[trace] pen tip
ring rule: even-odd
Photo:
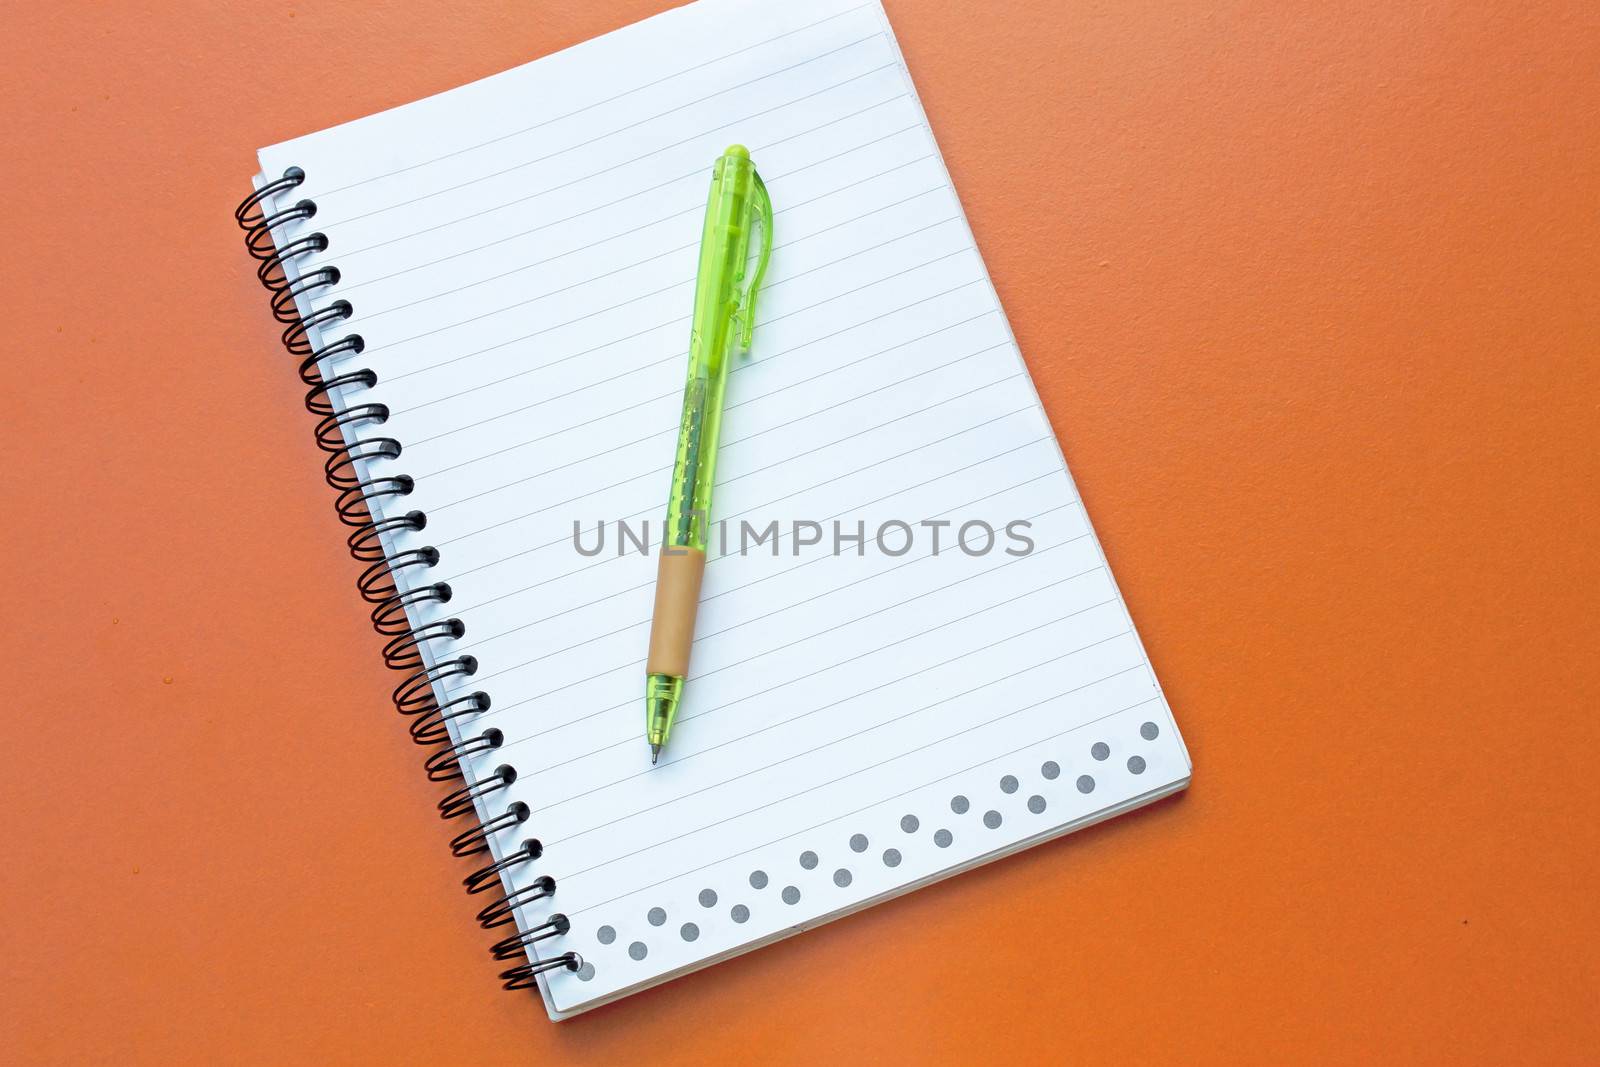
[[[659,744],[652,744],[651,747],[652,761],[652,765],[656,765],[661,751],[662,746]]]

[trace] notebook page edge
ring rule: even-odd
[[[998,849],[858,901],[809,921],[782,929],[764,937],[700,959],[691,964],[666,972],[565,1010],[558,1010],[546,999],[547,1014],[552,1021],[564,1021],[734,958],[765,948],[830,923],[1039,846],[1178,794],[1188,787],[1191,778],[1186,774],[1129,800],[1102,809]]]
[[[264,146],[257,151],[262,156],[336,136],[347,136],[351,128],[381,121],[398,121],[399,113],[432,104],[465,90],[496,91],[506,80],[529,67],[550,62],[582,62],[593,49],[612,45],[654,23],[679,17],[686,10],[704,5],[719,6],[745,3],[749,0],[676,0],[673,6],[657,13],[496,72],[482,76],[422,97],[417,97],[378,111],[366,113],[339,123]]]

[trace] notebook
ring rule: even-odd
[[[255,193],[237,213],[308,391],[307,402],[387,663],[402,673],[393,698],[435,779],[469,891],[511,988],[538,987],[551,1018],[569,1016],[1144,804],[1186,786],[1191,763],[1013,339],[884,12],[877,2],[702,0],[465,87],[262,150]],[[643,738],[643,664],[684,372],[699,233],[712,161],[733,142],[746,144],[772,192],[775,241],[750,355],[732,370],[718,467],[713,536],[685,701],[670,745],[655,768]]]

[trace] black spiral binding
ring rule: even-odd
[[[378,434],[355,436],[386,424],[390,411],[382,403],[356,403],[340,408],[340,399],[378,384],[379,374],[368,367],[325,376],[327,359],[365,352],[366,340],[354,332],[316,348],[311,336],[352,317],[353,305],[341,298],[302,316],[300,300],[327,297],[342,279],[338,267],[324,266],[291,275],[287,263],[329,249],[328,236],[318,231],[283,241],[284,229],[314,218],[318,205],[308,198],[268,214],[268,203],[305,183],[304,170],[291,166],[277,179],[263,185],[241,203],[235,214],[249,252],[259,262],[257,277],[270,293],[273,316],[284,324],[283,345],[298,361],[298,374],[308,389],[304,406],[317,417],[316,442],[325,453],[324,478],[337,492],[335,513],[352,530],[347,539],[351,555],[365,566],[356,583],[361,596],[371,604],[373,627],[388,640],[381,651],[387,666],[406,675],[392,693],[396,708],[407,717],[414,742],[433,748],[423,767],[431,781],[465,781],[461,759],[500,748],[504,734],[492,727],[452,744],[451,724],[462,724],[490,708],[490,696],[479,690],[440,704],[436,693],[445,680],[470,677],[477,671],[477,659],[465,654],[428,660],[422,650],[434,642],[458,641],[466,630],[457,617],[414,626],[410,610],[426,603],[448,604],[453,592],[444,582],[404,588],[397,577],[402,571],[423,572],[439,565],[439,551],[431,546],[387,554],[384,535],[425,530],[428,516],[417,509],[380,518],[369,505],[384,498],[402,498],[414,491],[415,481],[407,475],[366,478],[365,461],[399,458],[404,446],[395,438]],[[519,888],[511,881],[511,872],[542,857],[543,845],[530,837],[463,879],[469,894],[500,891],[478,914],[479,925],[492,930],[514,923],[516,908],[554,896],[557,880],[546,874]],[[525,961],[499,974],[506,989],[535,988],[539,974],[559,969],[579,970],[583,960],[571,951],[537,962],[527,962],[527,948],[537,942],[567,934],[571,923],[557,912],[539,925],[500,940],[490,950],[495,961]],[[461,858],[488,853],[490,837],[514,830],[528,821],[531,809],[519,801],[452,839],[451,852]],[[471,815],[480,801],[512,785],[518,772],[502,763],[487,777],[460,785],[438,803],[442,819]]]

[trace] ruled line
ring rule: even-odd
[[[453,322],[384,343],[384,350],[388,351],[411,342],[440,334],[560,295],[634,268],[649,260],[613,269],[558,289],[550,290]],[[813,273],[848,263],[856,256],[877,250],[941,225],[960,220],[960,215],[942,218],[858,251],[775,280],[764,285],[761,291],[762,296],[781,286]],[[540,332],[546,332],[608,313],[694,283],[695,275],[689,275],[675,280],[660,288],[634,296],[625,301],[546,328]],[[799,244],[803,238],[789,243]],[[964,249],[957,249],[952,255]]]
[[[803,102],[895,67],[895,63],[887,63],[802,96],[705,130],[695,135],[605,167],[597,171],[542,190],[499,203],[421,230],[396,236],[345,254],[352,255],[472,220],[543,196],[558,190],[591,181],[596,177],[648,159],[665,151],[705,138],[712,134]],[[321,228],[326,232],[337,232],[342,226],[465,187],[458,186],[374,211],[329,222]],[[655,187],[660,188],[682,179],[678,178]],[[703,167],[689,175],[704,175]],[[469,185],[486,179],[481,178],[465,184]]]
[[[673,325],[688,321],[689,316],[681,316],[646,329],[512,374],[435,400],[426,401],[404,410],[413,411],[511,381],[602,350],[613,345],[638,338]],[[951,288],[915,300],[771,355],[785,355],[812,345],[836,338],[850,331],[882,320],[900,312],[909,310],[978,283],[979,279],[974,278]],[[687,358],[687,351],[680,351],[670,358],[680,360]],[[802,310],[811,310],[826,304],[826,300]],[[742,368],[736,365],[729,373],[739,373]],[[999,308],[991,308],[987,313],[997,313]]]
[[[983,465],[1039,443],[1035,440],[1006,450],[956,469],[893,492],[863,504],[858,507],[863,509],[937,482]],[[464,614],[517,595],[532,591],[550,583],[574,576],[595,568],[615,562],[617,557],[607,557],[590,564],[547,578],[528,586],[492,597],[469,608],[459,609],[460,613]],[[568,543],[567,537],[561,537],[530,548],[518,554],[526,554]],[[821,521],[830,521],[856,509],[845,509],[825,517]],[[649,514],[650,510],[642,510],[623,518],[627,520]],[[731,521],[756,509],[746,509],[745,511],[735,513],[724,521]],[[1044,477],[1062,473],[1058,468],[1038,477]],[[455,579],[459,579],[469,572],[457,572],[450,576]],[[716,566],[720,560],[712,559],[707,562],[708,567]],[[761,506],[765,507],[789,498],[785,497]],[[1009,488],[1017,488],[1036,479],[1029,479],[1028,481]],[[780,543],[785,535],[781,532],[776,539]],[[969,503],[975,503],[988,497],[981,497]],[[496,562],[507,562],[510,557]],[[1073,504],[1079,503],[1073,500]],[[957,505],[963,507],[968,505]]]
[[[1005,341],[956,358],[946,363],[919,371],[903,378],[852,396],[831,398],[827,406],[803,415],[723,441],[721,447],[725,449],[829,413],[840,407],[910,382],[1005,346]],[[594,424],[650,404],[667,402],[682,394],[674,390],[609,412],[588,417],[581,423],[572,425],[489,452],[468,458],[426,474],[418,474],[417,478],[430,477],[456,470],[570,433],[592,429]],[[569,466],[650,440],[665,433],[676,432],[677,419],[639,438],[603,452],[592,453],[563,466]],[[780,395],[799,385],[782,386],[752,399],[764,399]],[[553,468],[532,477],[539,477],[563,468]],[[860,360],[839,369],[841,371],[861,364]]]
[[[633,367],[603,379],[573,388],[563,393],[550,395],[532,403],[426,437],[413,439],[407,448],[412,451],[446,437],[476,429],[498,420],[526,413],[544,405],[567,399],[594,388],[613,383],[625,377],[675,361],[682,362],[687,353],[679,353]],[[993,309],[890,346],[791,384],[784,388],[796,388],[884,355],[895,350],[994,314]],[[781,389],[746,397],[725,407],[726,412],[774,395]],[[798,349],[792,348],[763,356],[762,365],[769,366],[776,360]],[[739,364],[730,369],[730,376],[754,364]],[[636,404],[613,411],[612,416],[640,406]],[[654,397],[641,403],[654,402],[662,397]]]
[[[725,87],[705,96],[643,118],[548,154],[514,164],[501,170],[483,174],[463,182],[363,213],[341,218],[337,225],[349,224],[461,190],[591,146],[623,132],[648,124],[730,92],[782,75],[866,42],[881,39],[881,32],[875,32],[786,67],[764,73],[746,81]],[[665,146],[608,168],[613,170],[696,140],[726,126],[751,120],[822,94],[894,66],[888,63],[812,92]],[[580,178],[569,184],[575,184],[588,179]]]
[[[929,590],[908,599],[811,633],[780,646],[708,671],[696,672],[695,679],[700,681],[778,652],[786,652],[798,645],[896,609],[939,592],[943,592],[974,578],[988,575],[1009,563],[984,571],[979,571],[965,579]],[[878,647],[829,664],[823,671],[832,670],[958,624],[1082,576],[1104,570],[1104,565],[1025,592],[915,633],[906,635]],[[565,684],[502,707],[494,706],[473,721],[479,721],[511,709],[542,700],[580,685],[612,675],[621,670],[643,666],[643,657],[636,660],[620,664],[597,674]],[[748,699],[752,699],[801,680],[795,679],[719,706],[679,717],[679,723],[702,718]],[[611,714],[635,703],[637,698],[586,714],[566,724]],[[539,768],[539,773],[629,742],[637,736],[630,733],[629,737],[561,763]],[[527,664],[519,664],[483,678],[500,676]],[[1091,606],[1075,614],[1112,603],[1114,600]],[[1045,553],[1036,553],[1023,559],[1037,558]],[[811,671],[800,677],[810,677],[819,672]],[[508,745],[531,739],[524,737]]]
[[[874,467],[883,465],[884,463],[903,458],[907,455],[913,454],[911,452],[906,452],[896,456],[890,457],[885,460],[880,460],[850,472],[832,477],[823,481],[799,490],[790,492],[759,505],[755,505],[738,512],[734,513],[728,517],[730,519],[737,518],[751,513],[791,499],[795,497],[835,483],[863,472]],[[524,555],[563,543],[566,539],[562,538],[544,544],[525,549],[487,564],[482,565],[463,571],[454,572],[452,576],[458,579],[468,574],[474,573],[509,561]],[[666,502],[662,501],[647,508],[640,510],[623,517],[626,519],[632,519],[655,513],[659,513],[660,510],[666,506]],[[1041,437],[1029,441],[1002,452],[991,458],[999,458],[1004,455],[1012,453],[1042,442],[1051,439],[1050,437]],[[930,444],[936,444],[961,436],[970,431],[1000,420],[1010,415],[998,417],[962,431],[952,434],[947,437],[934,442],[930,442]],[[531,516],[541,512],[534,512],[526,515],[520,516],[496,525],[497,527],[509,524]],[[565,504],[573,503],[582,498],[573,498],[575,499],[563,502]],[[613,560],[606,560],[597,565],[603,565]],[[661,471],[656,471],[651,474],[659,474]],[[928,481],[920,484],[930,484]],[[637,480],[637,478],[628,480],[630,481]],[[539,511],[550,510],[547,508]],[[973,467],[980,464],[972,464]],[[625,482],[616,484],[627,484]],[[460,540],[463,538],[458,538],[455,540]],[[845,512],[841,512],[837,514],[842,514]],[[830,518],[838,516],[830,516]],[[485,532],[481,530],[477,532]]]
[[[934,259],[873,280],[855,288],[826,298],[810,305],[763,320],[766,325],[812,311],[836,300],[859,293],[875,285],[901,277],[914,271],[954,257],[964,252],[976,252],[968,245]],[[610,307],[601,312],[596,312],[499,343],[490,347],[432,363],[417,370],[390,376],[387,380],[392,382],[444,367],[518,343],[615,309]],[[561,362],[592,353],[619,343],[652,333],[662,328],[687,322],[691,316],[684,315],[617,339],[529,370],[542,370]],[[981,279],[974,278],[940,294],[935,294],[913,303],[922,303],[976,283]],[[615,306],[620,307],[635,301],[629,300]]]
[[[528,482],[534,481],[570,467],[646,442],[663,433],[673,432],[670,428],[607,449],[582,456],[577,459],[499,485],[458,499],[429,507],[430,514],[441,512]],[[778,463],[728,479],[721,484],[725,485],[778,465],[809,455],[868,433],[971,395],[984,389],[1023,377],[1023,372],[1016,372],[1004,378],[984,384],[969,391],[865,429],[791,455]],[[652,467],[649,471],[640,473],[605,488],[612,488],[665,468]],[[573,503],[580,497],[563,503]]]
[[[1036,667],[1022,668],[1012,674],[940,700],[814,747],[791,753],[771,763],[660,801],[656,806],[678,803],[858,738],[923,714],[935,707],[968,697],[991,686],[1021,675]],[[841,700],[828,708],[814,710],[668,761],[672,764],[679,764],[807,718],[836,706]],[[646,769],[543,805],[540,811],[548,812],[558,807],[617,786],[651,772]],[[1124,630],[1081,646],[1045,662],[1058,662],[1129,635],[1130,631]],[[645,812],[634,811],[569,835],[559,840],[569,841],[634,818]],[[1081,688],[1088,688],[1137,669],[1142,664],[1134,664],[1097,679]],[[996,719],[968,726],[940,740],[945,740],[1004,719],[1018,712],[1013,712]]]
[[[452,646],[455,651],[471,651],[499,639],[598,605],[606,601],[654,587],[654,578],[646,581],[484,637],[480,637],[471,642]],[[824,555],[806,559],[791,567],[768,574],[701,598],[701,606],[722,598],[789,575],[799,570],[835,557]],[[954,506],[942,508],[925,516],[919,522],[950,514],[1050,477],[1059,472],[1051,471]],[[538,585],[500,595],[473,607],[457,609],[456,615],[469,615],[484,606],[530,590]],[[611,556],[592,564],[566,572],[538,584],[540,585],[574,575],[610,560]],[[1059,510],[1075,506],[1077,502],[1073,501],[1027,517],[1030,522]],[[707,568],[727,557],[719,556],[707,560]],[[780,532],[774,539],[776,549],[786,534]],[[899,494],[894,492],[880,499],[888,499]],[[820,521],[826,522],[837,516],[830,516]]]
[[[897,490],[873,501],[868,501],[860,506],[853,509],[846,509],[841,512],[837,512],[833,515],[827,515],[821,518],[821,522],[825,523],[846,514],[852,510],[860,510],[879,504],[887,499],[892,499],[905,493],[909,493],[932,483],[937,482],[943,478],[952,477],[968,470],[981,466],[996,458],[987,458],[977,462],[972,462],[964,467],[959,467],[943,475],[938,475],[938,477],[930,478],[924,482],[917,483],[917,485],[908,486],[902,490]],[[549,582],[558,581],[564,577],[569,577],[595,567],[605,565],[605,563],[610,563],[612,557],[606,557],[584,566],[581,566],[551,577],[535,584],[505,593],[501,593],[498,597],[493,597],[469,608],[457,608],[458,614],[465,614],[476,609],[481,609],[500,600],[506,600],[507,597],[514,597],[519,593],[528,592],[532,589],[538,589],[539,585],[549,584]],[[1014,490],[1019,490],[1022,486],[1031,485],[1039,480],[1050,477],[1051,474],[1056,474],[1056,472],[1046,472],[1044,474],[1023,480],[1015,485],[1007,486],[1001,490],[995,490],[994,493],[987,493],[971,500],[953,507],[947,507],[931,514],[928,518],[936,517],[936,515],[943,515],[963,507],[970,507],[981,502],[1004,493],[1009,493]],[[518,627],[512,627],[512,630],[507,630],[492,637],[481,638],[471,646],[483,645],[483,643],[487,643],[495,637],[503,637],[508,633],[516,632],[532,625],[540,624],[538,622],[546,622],[565,613],[558,613],[553,616],[545,616],[522,625],[518,625]],[[576,605],[571,611],[596,605],[604,600],[610,600],[611,597],[615,597],[620,593],[608,593],[608,595],[597,600],[588,601],[582,605]],[[1070,507],[1078,501],[1070,501],[1057,507],[1054,507],[1029,518],[1038,518],[1065,507]],[[782,540],[786,534],[782,533],[778,533],[773,538],[773,551],[775,556],[782,544]],[[550,541],[545,544],[540,545],[536,545],[536,549],[544,549],[544,547],[551,547],[558,544],[566,544],[566,537],[559,537],[554,541]],[[700,603],[706,603],[706,601],[713,600],[729,592],[735,592],[739,589],[742,589],[742,584],[741,587],[735,587],[722,593],[718,593],[713,597],[706,597]],[[719,522],[729,522],[740,515],[745,514],[749,514],[746,509],[746,512],[738,512],[729,518],[724,518]],[[706,566],[711,566],[724,557],[717,557],[707,560]],[[1003,456],[1017,450],[1006,450],[1002,455]],[[638,589],[641,589],[652,582],[646,582],[646,585],[638,585]],[[451,577],[459,578],[462,574],[451,574]],[[457,645],[456,649],[467,648],[467,646]],[[627,518],[632,518],[632,514],[625,518],[621,522],[626,522]],[[589,533],[594,533],[594,529],[586,532]],[[766,579],[758,579],[758,581],[766,581]],[[787,571],[782,571],[782,573],[787,573]],[[788,568],[791,569],[799,569],[797,568]]]
[[[321,192],[319,196],[325,197],[344,192],[383,178],[391,177],[471,152],[544,127],[645,90],[745,53],[865,9],[871,4],[862,4],[819,20],[663,76],[612,96],[542,121],[448,153],[392,170],[373,175]]]
[[[692,285],[691,278],[628,299],[478,350],[434,362],[414,370],[388,376],[384,380],[388,382],[403,380],[516,344],[607,314],[649,298]],[[830,302],[967,252],[976,252],[972,245],[966,244],[948,253],[889,275],[876,278],[853,289],[827,298],[815,304],[764,319],[764,326],[800,314]],[[586,354],[654,331],[663,327],[688,321],[689,316],[683,314],[661,324],[587,350]],[[442,328],[384,344],[385,351],[391,351],[401,345],[442,332]]]
[[[364,324],[395,311],[412,309],[435,300],[469,291],[481,285],[492,283],[540,266],[544,266],[580,252],[584,252],[675,218],[701,209],[701,205],[695,204],[685,209],[652,221],[640,224],[620,233],[538,260],[521,264],[499,274],[493,275],[453,288],[441,290],[376,311],[363,313],[360,320]],[[850,225],[948,187],[937,185],[901,199],[784,242],[774,243],[773,252],[802,243],[844,226]],[[661,258],[699,247],[697,241],[661,251],[559,290],[550,290],[540,295],[547,296],[629,269],[637,268]],[[787,206],[772,213],[775,217],[795,210],[812,201]],[[400,271],[381,279],[374,279],[358,284],[366,286],[410,272]],[[340,295],[345,296],[360,285],[344,286],[341,282]],[[839,190],[858,184],[854,180]]]
[[[824,826],[847,819],[1000,760],[1005,759],[1043,744],[1081,731],[1161,699],[1157,696],[1147,698],[1062,731],[1036,739],[1016,748],[921,783],[898,793],[878,798],[867,804],[738,852],[722,856],[700,867],[676,873],[649,885],[638,887],[616,897],[567,912],[569,916],[600,909],[632,896],[769,847],[775,844],[811,833]],[[646,847],[580,870],[567,873],[563,877],[574,878],[607,867],[722,824],[718,822],[669,838],[655,841]],[[942,742],[935,742],[814,788],[823,788]],[[1072,690],[1057,694],[1017,710],[1013,714],[1023,713],[1078,691]],[[787,797],[722,821],[726,822],[795,798]]]
[[[505,236],[442,258],[438,262],[479,251],[510,240],[525,236],[610,208],[681,182],[704,177],[704,168],[700,167],[653,185],[635,190],[613,200],[578,211],[571,214],[511,235]],[[497,207],[481,211],[456,219],[355,249],[338,253],[342,262],[352,257],[408,239],[441,230],[501,209]],[[773,182],[789,178],[810,169],[876,145],[911,129],[927,129],[924,125],[894,131],[827,157],[811,161],[789,171],[774,175]],[[906,98],[909,94],[903,93],[879,103],[792,136],[771,143],[775,144],[817,131],[866,111]],[[913,160],[908,161],[862,180],[866,181],[933,157],[933,152]],[[508,203],[502,207],[511,206],[537,198],[562,187],[553,187]],[[702,209],[700,204],[655,221],[661,221],[694,210]],[[823,197],[819,196],[793,204],[788,207],[800,207]],[[396,275],[406,273],[411,269],[419,269],[432,263],[400,271]],[[353,283],[346,291],[356,287]],[[597,174],[607,173],[600,170]]]
[[[932,627],[917,634],[910,635],[876,649],[831,664],[819,671],[809,671],[798,677],[776,684],[758,692],[739,697],[722,704],[696,713],[683,716],[680,722],[701,718],[744,702],[764,696],[815,675],[875,654],[889,648],[974,618],[996,608],[1003,607],[1054,586],[1105,570],[1102,564],[1021,594],[1006,601],[980,609],[969,614]],[[845,627],[908,604],[927,596],[944,591],[962,583],[957,582],[925,591],[908,599],[885,607],[858,618],[826,628],[791,642],[779,649],[772,649],[711,671],[695,674],[697,681],[755,660],[778,651],[785,651],[790,647],[810,639],[827,635]],[[501,748],[509,748],[527,741],[536,739],[602,716],[610,715],[636,702],[630,700],[597,710],[506,743]],[[601,679],[622,670],[641,666],[645,661],[641,658],[624,663],[597,674],[521,702],[517,705],[507,705],[503,710],[540,699],[576,685]],[[607,745],[539,768],[529,774],[543,773],[630,743],[636,739],[636,733]],[[1104,601],[1073,612],[1054,621],[1058,622],[1106,605],[1115,601]],[[1081,538],[1074,538],[1059,543],[1050,548],[1062,547]],[[972,577],[986,576],[989,572],[979,572]],[[944,662],[950,662],[962,658],[962,654]],[[492,706],[484,715],[493,714],[495,710]],[[739,628],[734,625],[727,630]],[[973,652],[985,650],[981,648]]]
[[[782,797],[770,801],[665,839],[656,839],[645,847],[581,870],[569,873],[566,877],[575,877],[613,864],[658,847],[669,844],[695,834],[796,799],[832,786],[956,739],[977,730],[985,728],[1027,712],[1044,705],[1102,684],[1125,673],[1129,670],[1136,669],[1138,664],[1078,687],[1065,691],[983,721],[971,724],[944,736],[923,743],[915,747],[888,757],[875,763],[853,770],[827,781],[816,784]],[[917,710],[923,712],[955,699],[971,696],[973,692],[982,691],[994,683],[978,687],[973,691],[937,701]],[[590,829],[546,842],[548,844],[567,843],[594,831]],[[1032,669],[1064,659],[1083,650],[1074,650],[1036,665]],[[1052,736],[1061,736],[1103,720],[1098,719]],[[1019,751],[1053,738],[1045,737],[1024,746]],[[889,796],[867,807],[875,807],[895,798]],[[1132,709],[1125,708],[1101,718],[1108,718]],[[905,792],[911,792],[934,783],[930,781]],[[981,766],[994,760],[990,758],[972,766]],[[1143,703],[1149,703],[1149,699],[1131,706],[1136,707]],[[1112,637],[1126,636],[1130,630]],[[934,780],[935,782],[954,775],[948,775]],[[719,857],[720,861],[733,857]]]
[[[341,282],[340,294],[347,296],[352,291],[434,266],[503,244],[627,201],[668,185],[703,175],[704,167],[663,183],[630,193],[616,200],[594,207],[445,256],[383,275],[358,281]],[[696,200],[679,210],[600,239],[591,241],[545,259],[520,266],[497,278],[551,262],[634,234],[691,213],[703,210],[703,204]],[[752,146],[752,151],[757,152],[815,132],[909,97],[910,93],[902,92],[896,95],[810,128],[774,141]],[[773,176],[772,183],[829,160],[825,159]],[[858,151],[906,131],[901,130],[875,139],[850,150]],[[814,197],[810,200],[786,206],[774,212],[775,216],[821,199]]]
[[[789,492],[759,505],[755,505],[733,514],[729,518],[736,518],[790,499],[808,492],[831,485],[865,471],[906,456],[922,449],[915,449],[868,464],[855,470],[834,476],[811,486]],[[495,561],[462,571],[454,572],[453,577],[459,578],[471,573],[475,573],[528,554],[562,542],[558,540],[546,544],[525,549]],[[1018,411],[1008,413],[956,432],[936,441],[929,442],[921,447],[928,447],[928,445],[941,443],[964,435],[972,431],[1002,420],[1027,409],[1018,409]],[[543,508],[525,515],[516,517],[495,526],[501,526],[516,522],[551,509],[551,508],[573,503],[584,498],[578,497],[549,507]],[[652,506],[633,513],[623,518],[630,519],[657,512],[666,505],[664,501]],[[1002,455],[1022,449],[1046,440],[1050,440],[1049,436],[1034,439],[1000,454]],[[614,484],[620,486],[632,481],[637,481],[641,476],[637,476]],[[659,476],[662,469],[647,473],[651,476]],[[456,538],[460,540],[464,538]]]
[[[1020,560],[1042,555],[1080,540],[1087,534],[1066,539],[1024,556],[1014,557],[1006,562],[943,585],[924,590],[904,600],[884,606],[857,618],[844,621],[789,643],[789,647],[948,590],[980,577],[986,577]],[[883,569],[846,584],[728,626],[723,629],[697,636],[697,640],[706,640],[768,619],[805,605],[928,560],[941,558],[932,554],[917,557],[893,567]],[[474,676],[474,683],[478,684],[539,663],[556,655],[571,651],[570,647],[537,656],[487,674]],[[528,699],[537,700],[566,688],[601,679],[618,670],[643,664],[645,658],[640,657]],[[583,644],[589,644],[619,635],[651,621],[648,616],[615,631],[590,637]],[[696,678],[705,678],[770,654],[770,650],[714,670],[696,674]],[[1082,573],[1103,569],[1103,564]]]

